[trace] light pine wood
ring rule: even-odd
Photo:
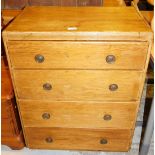
[[[79,101],[77,100],[94,101],[96,100],[101,101],[107,100],[114,101],[134,101],[139,99],[139,88],[141,84],[143,72],[139,71],[114,71],[108,70],[110,71],[94,70],[41,70],[43,71],[37,70],[14,70],[14,74],[15,84],[17,88],[17,92],[18,98],[23,99],[48,99],[66,101]],[[52,84],[52,90],[44,90],[42,86],[46,83]],[[108,87],[112,84],[117,84],[119,88],[115,91],[110,91]]]
[[[132,129],[134,125],[135,124],[134,119],[136,116],[137,110],[139,106],[139,102],[97,102],[93,101],[89,102],[58,102],[50,101],[24,100],[20,100],[19,103],[20,108],[22,117],[25,127],[44,127],[42,126],[51,127],[57,127],[76,128],[80,127],[81,128],[86,128],[107,129]],[[51,114],[49,119],[45,119],[41,116],[45,113]],[[109,115],[112,117],[111,120],[105,120],[104,117],[105,115]],[[91,119],[91,124],[90,122]]]
[[[140,11],[144,18],[150,25],[150,26],[152,29],[153,32],[154,30],[154,18],[153,14],[154,16],[154,11]],[[154,41],[152,41],[151,54],[150,52],[151,56],[151,58],[154,62]]]
[[[24,133],[27,146],[33,148],[56,149],[70,149],[93,150],[116,151],[127,151],[131,144],[140,99],[142,92],[151,49],[152,37],[152,33],[150,27],[144,20],[139,11],[132,7],[130,8],[121,7],[115,8],[111,7],[103,8],[92,7],[80,8],[74,8],[40,7],[27,7],[3,33],[4,42],[11,72]],[[43,110],[47,110],[54,113],[54,116],[59,115],[59,119],[53,118],[53,122],[44,124],[38,117],[42,114]],[[115,64],[110,64],[116,67],[107,67],[105,63],[105,55],[112,52],[117,55]],[[43,64],[37,64],[34,60],[34,55],[38,47],[41,54],[47,55]],[[98,121],[102,112],[102,108],[104,113],[112,112],[112,118],[111,123],[101,122]],[[47,82],[53,85],[51,91],[44,91],[43,84]],[[53,137],[55,143],[49,144],[45,143],[45,138],[49,135]],[[107,138],[109,143],[103,147],[99,144],[100,138]],[[111,92],[109,90],[109,84],[118,84],[118,90]],[[101,49],[103,44],[103,51],[97,52]],[[62,50],[62,55],[57,51]],[[104,56],[102,60],[102,52]],[[54,48],[57,52],[53,51]]]
[[[11,60],[13,68],[42,68],[63,69],[67,68],[80,69],[144,69],[147,54],[148,44],[147,42],[141,43],[143,42],[68,42],[40,41],[23,41],[25,42],[17,41],[10,41],[8,47]],[[116,59],[115,63],[110,64],[106,62],[106,57],[109,55],[114,55]],[[44,62],[38,64],[35,60],[35,56],[39,54],[44,55]]]
[[[50,149],[68,149],[68,147],[71,151],[72,149],[81,150],[100,150],[109,151],[107,150],[116,151],[128,151],[129,147],[131,132],[130,130],[104,130],[84,129],[79,129],[59,128],[25,128],[26,133],[28,141],[28,146],[29,148]],[[48,143],[44,140],[48,137],[52,137],[53,141],[53,143]],[[108,143],[106,144],[100,144],[100,140],[104,138],[104,139],[107,139]]]
[[[151,30],[144,22],[137,12],[133,7],[73,7],[45,7],[43,6],[37,7],[26,7],[22,13],[14,20],[14,22],[9,25],[3,33],[7,36],[9,40],[69,40],[114,40],[118,39],[129,40],[147,40],[152,38],[152,34]]]

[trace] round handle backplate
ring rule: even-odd
[[[100,142],[100,144],[107,144],[108,143],[107,139],[101,139]]]
[[[113,55],[108,55],[106,58],[106,62],[110,64],[114,63],[116,60],[115,56]]]
[[[118,85],[116,84],[112,84],[109,86],[109,90],[112,91],[116,91],[118,89]]]
[[[53,141],[54,140],[50,137],[46,137],[48,138],[45,138],[45,141],[48,143],[52,143]]]
[[[39,54],[35,56],[35,61],[39,63],[42,63],[44,60],[44,56]]]
[[[50,119],[50,114],[48,113],[43,113],[42,116],[43,119]]]
[[[103,119],[107,121],[111,120],[112,118],[112,116],[108,114],[104,115]]]
[[[52,89],[52,85],[50,83],[47,83],[43,84],[43,89],[46,90],[51,90]]]

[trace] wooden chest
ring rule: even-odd
[[[6,29],[3,33],[3,36],[13,82],[19,109],[27,147],[31,148],[50,149],[67,149],[90,150],[119,151],[128,151],[131,143],[142,92],[149,58],[152,38],[152,32],[137,11],[133,8],[119,7],[115,8],[111,7],[105,8],[93,7],[80,8],[72,7],[27,7]]]
[[[2,56],[1,61],[1,69],[2,79],[1,84],[2,84],[1,103],[1,140],[2,144],[6,145],[12,148],[13,149],[20,149],[24,147],[24,143],[22,131],[18,113],[17,108],[15,101],[13,89],[11,80],[8,68],[5,64],[4,58]]]

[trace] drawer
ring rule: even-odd
[[[84,129],[54,128],[25,128],[26,138],[27,143],[29,148],[50,149],[64,149],[91,150],[96,150],[115,151],[126,151],[128,150],[130,145],[131,131],[129,130],[106,130]]]
[[[59,68],[63,69],[67,68],[80,69],[135,69],[139,70],[144,68],[147,52],[148,44],[145,42],[71,42],[63,41],[65,42],[59,41],[9,41],[8,47],[12,65],[15,68],[44,68],[59,69]]]
[[[143,83],[142,78],[143,72],[139,71],[114,71],[108,70],[110,71],[98,70],[14,70],[14,77],[17,93],[18,99],[37,99],[41,100],[46,99],[66,101],[96,101],[94,100],[101,101],[109,100],[115,101],[119,100],[120,101],[134,101],[139,99],[140,95],[140,85]]]
[[[22,119],[23,122],[25,127],[44,127],[42,126],[51,127],[64,127],[71,128],[69,127],[76,128],[90,128],[103,129],[107,128],[108,129],[112,128],[117,129],[132,129],[134,126],[138,108],[140,103],[136,102],[104,102],[65,102],[41,101],[33,100],[29,101],[25,100],[20,100],[19,103]]]

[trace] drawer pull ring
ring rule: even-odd
[[[46,90],[51,90],[52,89],[52,85],[48,83],[44,83],[46,84],[43,84],[43,89]]]
[[[101,139],[100,142],[100,144],[107,144],[109,142],[105,139]]]
[[[42,63],[44,60],[44,56],[43,56],[39,54],[35,56],[35,61],[39,63]]]
[[[115,62],[116,60],[115,56],[113,55],[108,55],[106,58],[106,62],[109,64],[111,64]]]
[[[118,85],[116,84],[112,84],[109,86],[109,90],[112,91],[116,91],[118,89]]]
[[[54,140],[50,137],[48,137],[44,140],[48,143],[52,143],[53,141]]]
[[[103,119],[104,117],[104,120],[108,121],[112,119],[112,116],[108,114],[104,115]]]
[[[42,118],[46,120],[49,119],[50,119],[50,114],[48,113],[43,113],[42,116]]]

